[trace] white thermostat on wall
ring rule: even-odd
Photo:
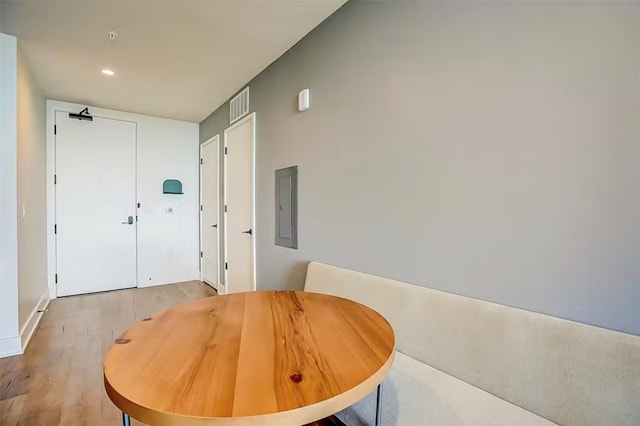
[[[299,92],[298,97],[298,108],[300,112],[307,111],[310,107],[310,99],[309,90],[308,88]]]

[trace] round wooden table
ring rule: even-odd
[[[130,416],[153,426],[238,425],[303,425],[329,416],[355,403],[377,387],[390,369],[394,358],[395,336],[390,324],[376,311],[350,300],[316,293],[271,291],[243,293],[210,297],[179,305],[137,323],[116,340],[106,354],[104,364],[104,382],[108,396],[123,413],[123,421],[128,424]]]

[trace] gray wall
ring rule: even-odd
[[[301,289],[307,260],[315,260],[430,287],[640,335],[640,112],[640,3],[586,3],[516,2],[512,3],[350,2],[250,82],[251,109],[257,112],[257,276],[259,289]],[[274,169],[299,165],[299,251],[274,246]],[[229,121],[226,103],[201,124],[200,141],[223,131]],[[296,111],[296,94],[307,86],[311,91],[311,109],[303,114]]]

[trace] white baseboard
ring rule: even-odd
[[[144,282],[144,280],[139,280],[138,283],[137,288],[144,288],[160,286],[164,285],[175,284],[194,281],[201,281],[200,274],[190,277],[183,277],[175,278],[171,280],[167,281],[166,280],[160,281]]]
[[[208,285],[217,291],[218,289],[218,284],[212,283],[203,279],[199,281],[201,281]]]
[[[8,357],[17,355],[21,355],[22,353],[21,341],[20,336],[13,336],[15,337],[0,338],[0,358]]]
[[[49,290],[47,289],[43,294],[40,299],[38,303],[30,315],[28,320],[22,328],[20,332],[21,343],[22,352],[24,352],[28,344],[36,329],[39,322],[42,317],[44,311],[48,305],[51,299],[50,298]]]

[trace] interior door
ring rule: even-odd
[[[219,203],[219,137],[216,135],[212,140],[207,142],[201,146],[201,262],[202,280],[218,289],[219,277],[219,225],[218,221]]]
[[[251,114],[225,130],[225,258],[225,293],[234,293],[255,290],[255,248],[254,244],[255,234],[254,220],[255,216],[254,195],[254,168],[255,114]]]
[[[55,164],[57,295],[62,296],[133,287],[137,285],[136,256],[136,123],[95,117],[92,122],[70,118],[67,112],[56,112]]]

